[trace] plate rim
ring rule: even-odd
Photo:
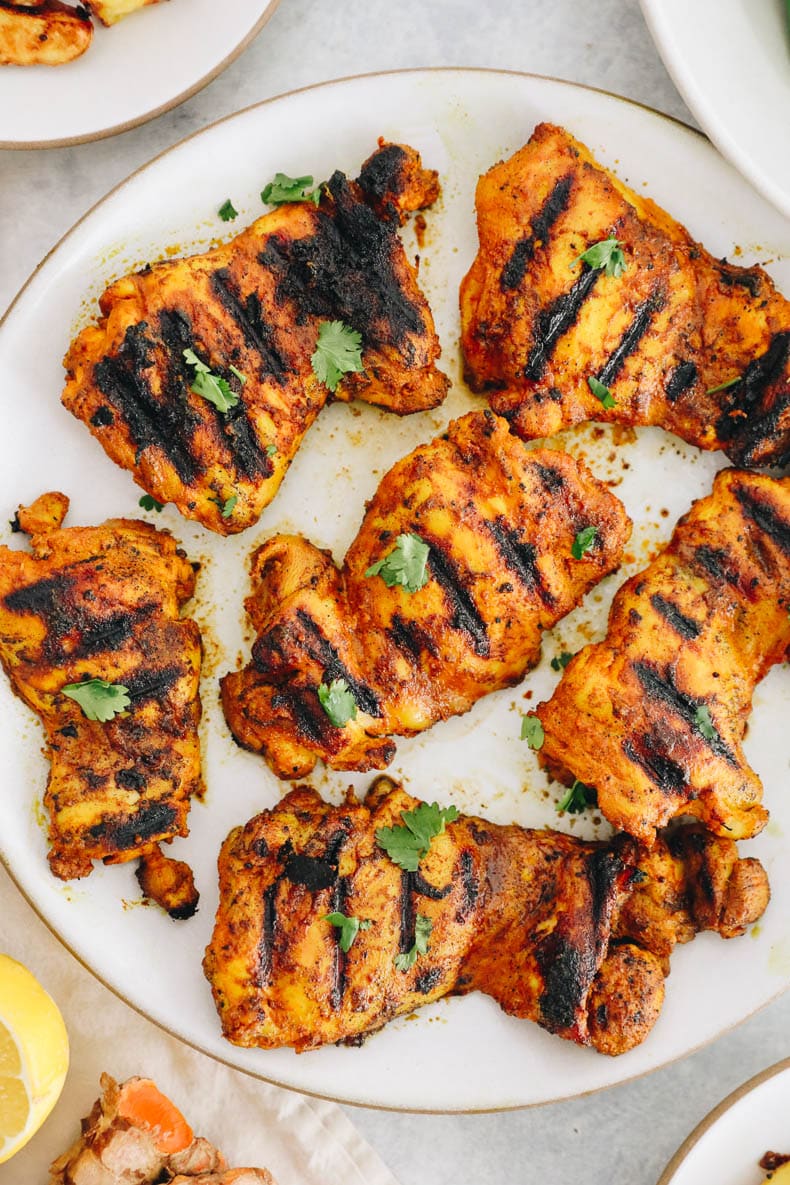
[[[243,53],[267,23],[279,6],[281,0],[266,0],[264,10],[254,25],[236,46],[215,66],[193,84],[158,106],[137,116],[97,131],[76,135],[43,140],[0,140],[0,149],[15,150],[40,150],[59,147],[68,147],[102,140],[129,131],[166,113],[191,98],[216,78]]]
[[[558,1093],[550,1099],[494,1106],[417,1108],[396,1104],[372,1103],[328,1094],[292,1085],[237,1063],[177,1032],[132,1001],[118,988],[110,983],[77,953],[43,913],[17,880],[6,856],[0,847],[0,862],[17,890],[42,922],[69,954],[112,994],[162,1032],[211,1059],[251,1078],[309,1097],[385,1113],[439,1115],[497,1114],[525,1110],[586,1097],[620,1087],[677,1063],[731,1032],[790,990],[790,982],[779,987],[776,992],[746,1014],[723,1029],[653,1067],[637,1071],[616,1081],[569,1093]],[[628,107],[633,107],[678,127],[700,141],[711,141],[706,134],[678,117],[607,89],[540,73],[485,67],[452,65],[435,67],[413,67],[348,75],[292,89],[255,102],[217,119],[164,148],[113,186],[67,229],[41,259],[0,316],[0,335],[17,305],[50,259],[81,227],[101,205],[170,153],[174,152],[193,139],[239,117],[294,96],[365,80],[416,75],[488,75],[553,83],[582,92],[602,95]],[[662,1179],[657,1185],[671,1185]]]
[[[746,1096],[772,1078],[790,1069],[790,1057],[786,1057],[759,1072],[736,1088],[708,1112],[681,1144],[664,1169],[656,1185],[671,1185],[678,1171],[694,1147],[723,1116]]]
[[[790,217],[790,193],[762,171],[758,162],[740,142],[716,117],[716,107],[685,67],[668,49],[669,40],[666,33],[668,20],[660,0],[639,0],[641,11],[657,52],[673,83],[693,114],[703,127],[703,132],[725,158],[747,181],[754,189],[786,217]]]

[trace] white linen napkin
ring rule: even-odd
[[[172,1038],[129,1008],[93,977],[60,944],[18,892],[5,870],[0,867],[0,949],[26,965],[55,999],[64,1016],[70,1039],[71,1064],[64,1091],[52,1114],[27,1147],[0,1168],[0,1185],[45,1185],[49,1163],[78,1136],[80,1120],[100,1094],[99,1075],[105,1070],[119,1081],[133,1075],[150,1076],[182,1111],[193,1130],[219,1147],[232,1166],[267,1167],[280,1185],[397,1185],[396,1180],[337,1105],[275,1087],[228,1068]]]

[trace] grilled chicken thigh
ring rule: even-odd
[[[222,679],[222,702],[228,723],[239,744],[263,753],[275,772],[282,778],[305,776],[320,758],[335,769],[383,768],[395,753],[391,735],[412,735],[447,717],[467,711],[483,695],[518,682],[539,659],[541,631],[556,624],[601,578],[616,569],[631,525],[620,502],[580,464],[563,452],[526,449],[491,412],[476,412],[451,423],[445,434],[399,461],[382,480],[340,571],[329,554],[296,536],[275,536],[253,554],[253,592],[246,605],[258,635],[249,666]],[[421,587],[389,583],[373,568],[405,555],[403,539],[427,551]],[[338,726],[319,697],[340,680],[353,698],[351,718]],[[577,536],[588,531],[589,549],[574,557]]]
[[[722,449],[738,464],[783,466],[790,463],[790,306],[760,267],[743,268],[715,259],[664,211],[597,164],[587,149],[561,128],[541,123],[526,146],[481,177],[476,191],[480,250],[461,286],[462,345],[467,375],[474,390],[488,392],[494,410],[508,418],[515,432],[528,439],[546,436],[588,419],[660,425],[703,449]],[[582,253],[613,236],[622,247],[624,271],[580,260]],[[603,385],[596,396],[589,385],[590,378]]]
[[[779,480],[739,470],[724,470],[717,475],[711,495],[698,501],[679,523],[667,548],[643,571],[624,583],[613,601],[606,640],[584,648],[568,665],[551,699],[536,709],[546,735],[539,756],[551,773],[567,783],[577,779],[597,788],[599,808],[614,825],[649,843],[657,829],[678,813],[696,814],[714,833],[737,839],[755,835],[767,820],[760,779],[748,765],[742,745],[755,685],[774,664],[790,657],[790,478]]]
[[[449,381],[435,366],[440,350],[431,315],[395,229],[403,213],[433,202],[439,192],[435,173],[423,169],[414,150],[385,144],[366,163],[356,183],[337,171],[321,189],[321,201],[290,202],[266,214],[227,244],[197,256],[155,264],[112,284],[100,299],[101,319],[81,332],[67,354],[64,405],[91,430],[113,460],[131,471],[136,481],[160,502],[173,502],[183,514],[222,534],[236,533],[254,523],[275,494],[304,435],[332,393],[316,375],[311,362],[322,326],[338,321],[361,336],[363,370],[343,375],[333,398],[363,400],[403,415],[437,406],[445,396]],[[194,390],[196,372],[191,356],[227,387],[234,405],[223,411]]]
[[[415,872],[403,871],[379,845],[380,829],[402,826],[403,814],[421,805],[387,777],[378,778],[362,805],[351,797],[339,807],[326,804],[314,790],[302,786],[228,836],[219,856],[220,898],[214,932],[204,962],[225,1036],[237,1045],[270,1048],[286,1045],[304,1051],[332,1041],[356,1042],[394,1017],[450,993],[487,992],[510,1014],[535,1021],[555,1034],[614,1055],[641,1043],[659,1016],[671,948],[707,928],[731,938],[762,914],[769,896],[765,874],[757,860],[739,860],[733,841],[713,838],[698,826],[683,827],[644,857],[626,836],[609,843],[585,842],[559,833],[493,825],[479,818],[460,816],[435,837]],[[332,913],[359,923],[347,952],[341,948],[341,933],[326,917]],[[420,932],[422,952],[410,959]]]
[[[197,624],[179,614],[194,592],[195,572],[170,535],[142,522],[119,519],[94,527],[60,527],[69,502],[62,494],[47,494],[17,514],[20,528],[31,534],[32,553],[0,547],[0,658],[15,692],[42,719],[51,769],[44,800],[49,815],[50,865],[55,876],[65,879],[89,875],[94,859],[116,864],[143,855],[157,843],[186,833],[190,797],[202,789],[198,732],[201,643]],[[87,717],[80,703],[63,690],[89,680],[101,680],[128,693],[128,708],[105,722]],[[194,889],[191,909],[182,889],[176,909],[194,913]],[[167,888],[156,897],[168,906]]]

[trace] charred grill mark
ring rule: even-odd
[[[552,227],[568,205],[573,182],[573,174],[568,174],[555,182],[553,189],[532,221],[530,235],[521,239],[515,244],[512,253],[501,274],[500,285],[502,292],[518,288],[523,280],[527,264],[532,260],[537,246],[546,244]]]
[[[460,874],[462,897],[456,915],[456,921],[460,923],[464,922],[475,908],[479,895],[479,882],[475,872],[474,859],[470,851],[464,849],[460,856]]]
[[[789,400],[786,395],[775,400],[773,406],[761,415],[755,413],[766,390],[782,378],[790,356],[790,330],[775,333],[766,352],[749,363],[737,384],[723,393],[723,413],[715,426],[722,441],[732,442],[732,457],[742,463],[747,463],[751,454],[760,446],[765,444],[777,430],[780,418],[787,408]]]
[[[16,589],[6,595],[4,601],[6,608],[14,613],[31,613],[46,619],[49,628],[64,632],[70,627],[70,619],[68,613],[64,611],[64,606],[74,586],[74,578],[68,574],[60,573],[55,576],[43,579],[25,587]]]
[[[758,269],[752,270],[739,269],[732,271],[721,269],[719,273],[720,281],[727,287],[739,286],[745,288],[753,298],[758,298],[761,292],[762,282],[760,273]]]
[[[365,203],[356,199],[342,173],[336,172],[325,185],[334,204],[334,217],[316,210],[314,234],[295,240],[279,234],[270,237],[259,257],[260,264],[271,270],[276,280],[276,298],[279,304],[289,300],[295,306],[297,323],[303,324],[310,317],[340,319],[362,335],[364,347],[394,346],[404,352],[406,365],[411,361],[410,335],[421,335],[426,331],[420,307],[406,296],[398,276],[399,242],[393,225],[380,219]]]
[[[453,886],[451,882],[441,888],[438,888],[425,881],[418,871],[412,874],[412,887],[414,892],[426,897],[431,900],[442,900],[451,892]]]
[[[623,740],[622,749],[627,758],[642,769],[656,786],[665,794],[678,794],[684,791],[689,781],[684,768],[659,749],[658,738],[648,733]]]
[[[182,666],[172,665],[155,670],[148,670],[144,669],[124,678],[124,684],[132,701],[140,701],[163,697],[186,672]]]
[[[433,538],[424,538],[430,548],[427,564],[434,578],[441,587],[449,603],[452,613],[451,623],[452,627],[467,634],[471,641],[474,652],[481,657],[487,657],[491,651],[486,625],[464,583],[463,576],[453,561],[440,547]]]
[[[672,372],[666,384],[665,393],[667,401],[674,404],[683,393],[693,386],[697,379],[698,373],[696,365],[690,361],[681,361]]]
[[[578,1011],[582,1003],[586,989],[583,959],[580,951],[567,939],[553,934],[537,949],[538,962],[543,976],[544,990],[539,999],[540,1023],[552,1033],[572,1028],[576,1022]]]
[[[558,494],[565,486],[565,480],[562,473],[552,467],[543,465],[538,463],[534,463],[533,467],[541,482],[544,486],[547,492],[551,494]]]
[[[333,833],[328,842],[326,850],[323,855],[319,856],[290,852],[286,860],[283,875],[294,884],[301,885],[313,892],[329,888],[338,881],[338,861],[341,850],[348,837],[348,830],[341,827]]]
[[[583,305],[592,292],[595,285],[603,270],[599,268],[593,269],[584,264],[582,274],[569,290],[538,313],[535,325],[535,339],[524,368],[524,377],[531,381],[538,381],[542,376],[548,361],[558,341],[576,322]]]
[[[741,586],[738,571],[733,571],[729,562],[729,554],[722,549],[712,548],[706,545],[700,545],[693,554],[693,563],[716,581],[724,581],[737,589]]]
[[[586,864],[585,869],[590,888],[592,918],[592,936],[597,949],[602,944],[603,928],[610,913],[616,886],[624,867],[621,859],[610,851],[596,849],[590,856]]]
[[[264,319],[260,297],[254,292],[243,298],[226,267],[212,272],[210,279],[211,287],[222,305],[240,328],[246,345],[255,349],[261,357],[263,374],[281,383],[290,368],[274,344],[274,328]]]
[[[305,632],[305,649],[309,656],[322,665],[327,680],[344,679],[352,693],[358,708],[370,716],[378,717],[382,715],[380,703],[374,691],[367,685],[356,679],[348,670],[341,660],[335,647],[322,633],[319,626],[305,610],[298,609],[297,617]]]
[[[317,744],[324,743],[331,725],[315,694],[308,695],[300,690],[276,693],[272,698],[273,709],[284,708],[290,714],[299,732],[309,740]]]
[[[555,599],[550,590],[545,587],[537,562],[537,549],[530,543],[521,540],[519,530],[509,530],[504,519],[500,517],[495,520],[484,520],[485,525],[495,542],[502,558],[507,566],[529,590],[537,593],[543,603],[550,608],[554,606]]]
[[[735,491],[737,499],[746,517],[750,519],[758,528],[766,534],[785,555],[790,556],[790,523],[780,517],[775,508],[771,503],[760,498],[752,491],[742,486],[738,486]]]
[[[126,789],[137,791],[142,791],[146,785],[146,781],[145,777],[133,768],[123,769],[118,771],[115,778],[116,784]]]
[[[657,592],[651,596],[651,603],[653,607],[674,630],[684,639],[691,640],[699,636],[701,629],[700,625],[693,619],[683,614],[677,605]]]
[[[101,838],[109,848],[120,851],[138,846],[142,841],[151,839],[155,836],[164,836],[172,834],[176,820],[176,809],[167,802],[159,801],[143,802],[134,814],[106,819],[89,828],[90,835],[97,839]]]
[[[386,632],[397,647],[416,663],[419,662],[422,652],[427,651],[432,657],[436,657],[438,653],[434,640],[417,622],[404,618],[401,614],[396,612],[391,619],[391,624]]]
[[[263,898],[263,909],[262,926],[258,952],[257,982],[259,986],[265,986],[271,978],[273,959],[273,946],[277,917],[275,900],[279,883],[279,878],[265,890]]]
[[[347,985],[346,969],[347,963],[347,955],[340,946],[340,942],[336,940],[334,944],[334,957],[333,978],[330,990],[330,1003],[332,1008],[338,1010],[342,1005]],[[331,907],[330,911],[345,914],[347,895],[347,889],[346,878],[339,878],[336,882],[332,894]]]
[[[676,685],[671,671],[667,668],[663,674],[646,662],[633,662],[632,667],[648,697],[663,703],[686,723],[708,748],[733,766],[737,766],[736,757],[718,734],[710,739],[703,736],[697,723],[697,710],[705,705],[705,701],[698,700],[680,690]]]
[[[94,379],[98,388],[125,421],[138,455],[148,447],[155,447],[165,454],[181,480],[188,485],[201,472],[195,457],[190,453],[188,442],[201,421],[189,404],[184,390],[173,398],[161,402],[155,398],[142,372],[154,365],[151,355],[155,343],[145,335],[149,325],[144,321],[127,328],[122,345],[116,355],[104,357],[94,366]]]
[[[616,379],[623,367],[628,356],[634,352],[642,338],[648,330],[655,314],[662,308],[665,302],[664,294],[659,290],[655,290],[635,311],[632,321],[622,337],[618,345],[599,372],[597,378],[603,384],[608,386]]]
[[[412,896],[413,874],[402,870],[401,877],[401,885],[399,905],[400,919],[399,953],[407,953],[415,943],[416,915]]]

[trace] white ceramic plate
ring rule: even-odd
[[[757,1165],[766,1151],[790,1153],[790,1059],[786,1059],[754,1077],[721,1102],[696,1128],[673,1157],[657,1185],[700,1185],[704,1182],[719,1185],[757,1185],[765,1179],[765,1173]]]
[[[198,0],[173,0],[148,6],[107,29],[94,17],[95,32],[90,47],[78,60],[59,66],[0,66],[0,148],[31,148],[80,143],[125,131],[178,105],[211,81],[241,53],[277,7],[276,0]]]
[[[204,750],[208,795],[190,814],[192,834],[172,847],[194,865],[203,897],[197,917],[177,924],[155,909],[143,908],[131,867],[98,868],[88,880],[65,886],[49,876],[39,803],[46,777],[37,724],[0,678],[0,750],[3,766],[1,852],[21,888],[66,944],[118,993],[165,1027],[208,1052],[269,1080],[344,1100],[409,1109],[485,1110],[530,1104],[593,1090],[664,1064],[738,1022],[790,983],[790,875],[787,862],[790,808],[786,787],[790,671],[776,669],[759,689],[748,745],[749,757],[764,778],[775,821],[748,849],[766,861],[775,898],[755,937],[729,943],[708,935],[676,953],[664,1014],[643,1047],[615,1061],[571,1045],[506,1015],[486,996],[447,1001],[395,1022],[360,1049],[330,1048],[308,1054],[240,1050],[223,1041],[200,964],[216,907],[216,854],[227,831],[278,799],[284,789],[259,758],[235,747],[219,711],[216,680],[249,646],[242,620],[248,554],[263,537],[277,530],[300,530],[341,558],[383,471],[415,445],[435,435],[450,418],[480,404],[459,382],[457,287],[477,248],[472,198],[478,173],[522,144],[540,119],[564,123],[620,174],[675,212],[719,256],[739,245],[747,262],[757,239],[774,275],[790,289],[790,229],[699,135],[627,102],[567,84],[519,75],[453,70],[374,76],[325,85],[251,108],[181,143],[118,188],[69,234],[28,283],[0,329],[0,367],[7,410],[0,439],[0,522],[44,489],[61,488],[73,498],[70,523],[95,522],[109,515],[136,513],[139,490],[59,404],[62,356],[71,336],[92,314],[105,283],[173,247],[187,251],[230,233],[214,211],[229,196],[241,213],[237,228],[262,211],[258,192],[275,171],[324,177],[336,166],[353,174],[381,136],[413,143],[443,176],[444,196],[430,220],[419,273],[435,311],[454,390],[438,411],[401,419],[368,407],[336,405],[322,413],[259,527],[223,541],[167,509],[154,521],[173,530],[192,557],[203,561],[196,614],[206,638]],[[557,819],[556,789],[549,789],[517,732],[526,697],[544,698],[556,679],[548,661],[559,649],[578,650],[588,629],[600,637],[618,576],[608,580],[545,641],[543,662],[522,687],[490,696],[468,713],[400,746],[392,769],[417,795],[448,801],[501,822],[562,826],[586,834],[604,833],[592,820]],[[638,525],[631,548],[635,569],[694,498],[707,492],[721,459],[682,445],[658,430],[640,432],[636,441],[616,449],[611,431],[586,428],[566,436],[567,445],[613,482]],[[363,789],[371,777],[322,773],[315,784],[336,798],[350,781]]]
[[[787,131],[790,106],[790,41],[785,0],[640,0],[643,12],[664,63],[692,112],[718,148],[764,196],[790,217],[790,156]]]

